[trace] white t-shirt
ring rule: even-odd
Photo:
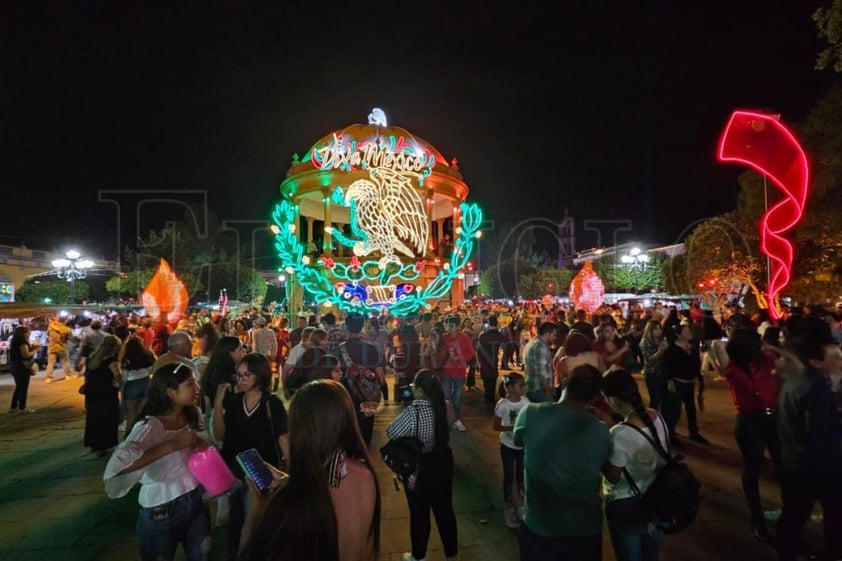
[[[297,363],[306,350],[306,346],[300,343],[290,350],[287,360],[285,364],[294,367]]]
[[[507,398],[503,398],[499,400],[495,407],[495,415],[502,419],[502,426],[507,427],[513,427],[516,419],[520,411],[526,407],[530,402],[526,397],[522,397],[518,402],[512,402]],[[504,445],[512,449],[518,450],[522,449],[522,446],[517,446],[514,441],[513,431],[502,431],[500,434],[500,442]]]
[[[609,461],[614,467],[623,467],[627,470],[637,486],[641,494],[645,492],[654,480],[657,472],[666,462],[662,455],[655,449],[651,443],[634,428],[621,424],[616,424],[610,431],[614,446]],[[603,491],[607,502],[627,498],[634,497],[635,493],[629,484],[625,474],[622,474],[620,480],[613,484],[603,478]],[[668,449],[668,439],[666,426],[660,415],[654,421],[655,426],[661,446]],[[649,428],[642,428],[646,435],[651,437],[651,432]]]

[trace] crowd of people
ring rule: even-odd
[[[658,560],[662,535],[640,500],[665,461],[658,451],[688,440],[705,447],[696,415],[704,406],[704,379],[718,376],[730,385],[735,409],[735,438],[743,460],[743,488],[748,506],[750,528],[759,541],[771,542],[758,487],[767,450],[781,491],[782,511],[775,534],[781,561],[796,560],[801,532],[816,500],[823,505],[827,554],[841,555],[842,461],[841,332],[836,315],[816,306],[774,322],[764,311],[750,317],[733,307],[718,319],[698,306],[625,310],[606,306],[593,313],[535,304],[514,306],[491,303],[396,317],[350,313],[299,316],[292,327],[287,319],[254,309],[231,318],[205,313],[183,317],[177,324],[116,314],[83,323],[50,329],[50,364],[67,361],[64,371],[84,375],[86,422],[84,442],[97,456],[110,457],[104,476],[109,497],[120,497],[140,483],[138,537],[143,559],[170,559],[180,543],[189,559],[209,559],[213,524],[227,526],[226,559],[376,559],[379,552],[380,494],[370,455],[375,415],[389,402],[404,406],[385,433],[390,440],[412,435],[424,443],[418,470],[404,486],[410,516],[408,561],[425,560],[433,514],[447,559],[458,556],[457,523],[453,508],[454,461],[449,432],[471,430],[461,417],[462,393],[482,390],[492,428],[500,433],[504,522],[518,530],[521,560],[600,559],[604,519],[617,560]],[[241,485],[209,503],[187,465],[193,451],[215,446]],[[25,411],[33,349],[24,326],[16,328],[10,347],[16,384],[11,411]],[[259,492],[237,463],[236,455],[254,447],[276,476],[271,492]],[[687,436],[675,432],[682,410],[686,418]],[[76,354],[66,347],[77,336]],[[393,396],[386,380],[394,374]]]

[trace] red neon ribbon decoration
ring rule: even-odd
[[[760,220],[760,249],[770,260],[769,282],[767,289],[769,312],[774,320],[781,316],[775,298],[790,282],[794,253],[793,244],[781,235],[792,229],[802,219],[809,186],[809,169],[806,154],[792,132],[779,122],[779,116],[750,111],[736,110],[731,116],[724,130],[718,145],[718,159],[723,162],[732,162],[744,165],[760,173],[782,190],[786,197],[767,210]]]

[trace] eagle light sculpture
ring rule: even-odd
[[[356,227],[365,234],[362,240],[353,241],[353,254],[362,257],[378,251],[381,255],[378,264],[382,270],[389,263],[401,263],[400,259],[395,255],[396,251],[410,258],[423,255],[427,244],[429,232],[424,202],[412,184],[410,177],[418,175],[405,172],[400,173],[386,168],[375,168],[370,170],[371,182],[367,179],[356,180],[349,186],[345,196],[345,204],[354,204]]]

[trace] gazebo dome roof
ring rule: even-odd
[[[359,144],[370,142],[409,150],[416,155],[429,154],[434,158],[433,172],[450,176],[461,181],[462,176],[457,167],[453,167],[435,146],[422,138],[401,127],[370,123],[373,116],[369,116],[370,124],[354,124],[329,132],[315,142],[301,158],[298,163],[294,163],[287,172],[287,177],[295,175],[313,167],[311,159],[315,150],[334,144],[338,139],[346,143],[353,142]]]

